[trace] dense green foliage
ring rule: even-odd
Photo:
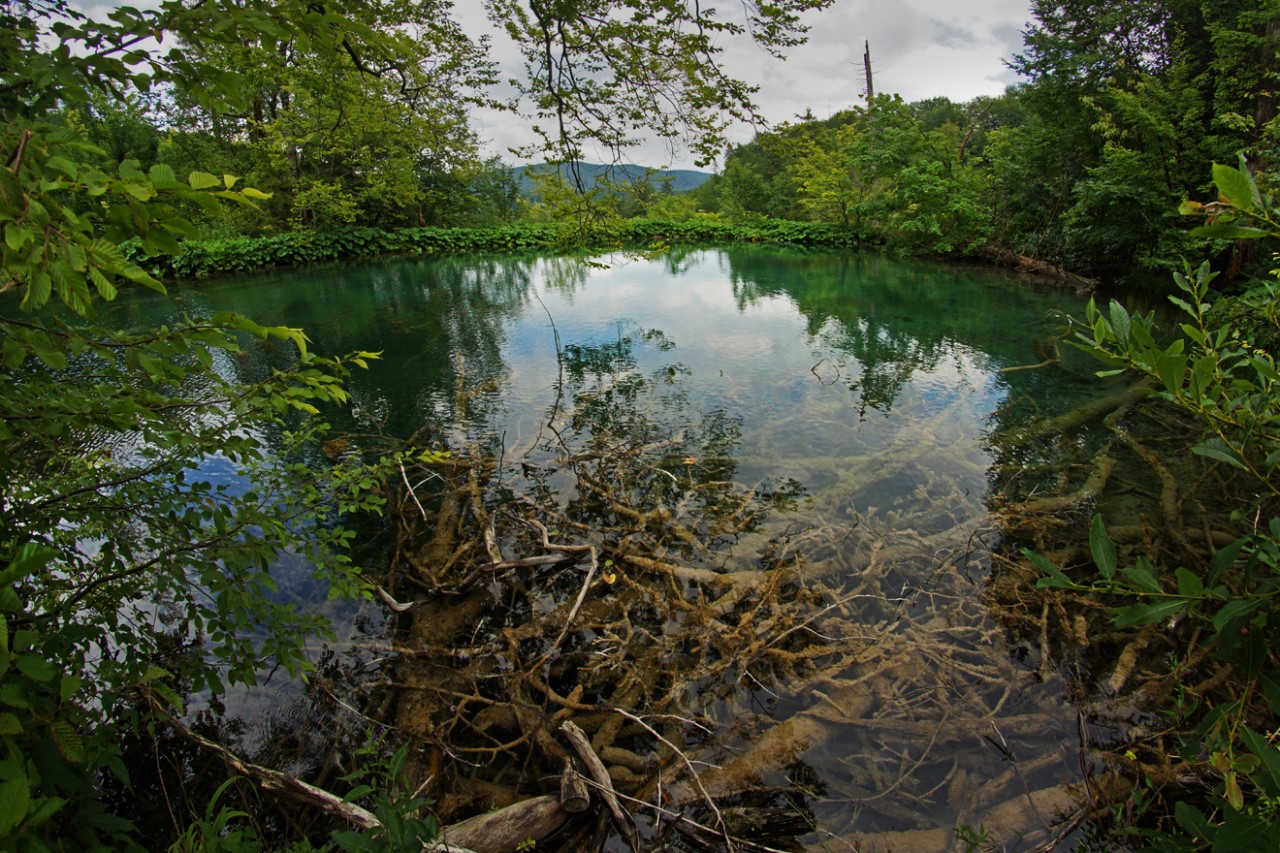
[[[1161,567],[1140,555],[1132,566],[1122,566],[1102,516],[1094,517],[1088,543],[1099,578],[1082,584],[1034,553],[1026,555],[1046,574],[1039,585],[1117,601],[1113,620],[1120,629],[1187,619],[1208,637],[1215,655],[1243,687],[1232,701],[1197,709],[1195,696],[1181,702],[1177,712],[1195,727],[1183,744],[1188,759],[1204,761],[1220,779],[1207,805],[1188,798],[1176,801],[1172,823],[1134,829],[1160,849],[1274,849],[1280,841],[1280,752],[1270,741],[1280,716],[1280,676],[1272,659],[1280,638],[1280,486],[1280,374],[1274,349],[1254,342],[1280,331],[1280,271],[1233,297],[1216,298],[1209,287],[1218,274],[1206,263],[1174,275],[1178,291],[1171,299],[1183,318],[1171,340],[1150,314],[1133,315],[1114,300],[1105,311],[1091,302],[1075,344],[1112,366],[1111,373],[1134,371],[1156,384],[1159,398],[1195,417],[1205,435],[1192,449],[1198,455],[1234,468],[1251,488],[1253,498],[1233,512],[1233,519],[1246,533],[1215,552],[1204,575],[1183,566]],[[1280,199],[1260,191],[1242,156],[1239,169],[1216,164],[1213,173],[1221,202],[1184,205],[1184,212],[1210,212],[1214,220],[1197,231],[1207,237],[1246,239],[1280,236]]]
[[[349,518],[380,510],[380,482],[402,462],[396,455],[326,463],[317,451],[328,430],[322,415],[348,403],[344,379],[376,354],[319,355],[298,328],[264,327],[233,313],[143,330],[95,324],[96,308],[130,284],[164,290],[156,274],[196,274],[385,252],[542,245],[537,228],[466,233],[423,226],[508,223],[518,208],[513,182],[499,164],[481,162],[465,114],[493,78],[484,43],[460,29],[447,2],[163,1],[146,11],[123,6],[94,21],[63,0],[0,0],[0,562],[0,846],[8,850],[118,850],[176,842],[179,849],[257,849],[260,840],[239,822],[244,813],[196,793],[165,801],[167,818],[132,826],[106,791],[130,788],[121,745],[174,725],[187,690],[215,699],[232,685],[253,685],[276,666],[298,676],[314,666],[303,640],[326,634],[325,622],[277,596],[273,569],[283,555],[314,567],[317,583],[332,596],[368,596],[369,588],[347,557]],[[533,67],[534,111],[557,119],[553,153],[563,159],[590,137],[620,149],[645,125],[669,135],[688,131],[696,148],[718,147],[721,113],[751,114],[750,89],[718,73],[708,33],[745,34],[770,51],[798,43],[797,13],[830,0],[777,0],[750,5],[742,22],[712,16],[697,5],[610,0],[524,7],[490,0],[491,13],[525,46],[565,38],[553,73]],[[435,830],[414,798],[394,791],[403,752],[367,778],[347,778],[383,826],[365,838],[342,834],[334,840],[346,849],[408,849]],[[614,49],[638,36],[654,47],[652,54]],[[621,124],[595,121],[601,102],[617,108]],[[573,69],[590,62],[590,85],[574,84]],[[184,252],[181,242],[196,237],[213,238]]]
[[[1229,162],[1242,150],[1255,165],[1271,162],[1277,143],[1275,99],[1279,26],[1273,4],[1252,0],[1217,3],[1155,2],[1037,2],[1023,52],[1011,62],[1028,80],[995,98],[981,97],[960,105],[938,97],[909,105],[881,95],[865,107],[784,126],[729,151],[721,177],[697,194],[705,207],[736,221],[759,216],[843,223],[899,252],[962,254],[986,246],[1048,261],[1085,275],[1115,281],[1166,276],[1180,253],[1200,254],[1210,247],[1174,211],[1181,200],[1204,193],[1211,162]],[[1224,260],[1232,277],[1247,260],[1245,245],[1224,250],[1241,254]]]
[[[567,223],[531,223],[483,228],[407,228],[387,231],[375,228],[353,228],[322,232],[296,232],[261,238],[241,237],[185,241],[177,255],[148,256],[136,243],[125,246],[125,256],[157,277],[200,278],[227,273],[389,255],[429,255],[566,249],[646,249],[662,245],[748,242],[818,246],[855,246],[855,235],[846,229],[823,224],[780,221],[738,225],[707,218],[685,221],[637,219],[615,220],[582,231]]]

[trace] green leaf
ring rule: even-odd
[[[1154,568],[1145,558],[1138,558],[1136,567],[1125,567],[1121,571],[1137,590],[1148,593],[1160,594],[1162,589],[1156,576]]]
[[[29,678],[38,682],[50,682],[58,675],[58,670],[42,656],[34,652],[28,652],[19,656],[16,660],[16,668]]]
[[[1267,738],[1246,727],[1241,730],[1240,735],[1241,739],[1253,754],[1260,758],[1261,768],[1266,772],[1261,774],[1254,774],[1255,782],[1261,784],[1267,795],[1273,798],[1280,796],[1280,748],[1269,742]]]
[[[52,156],[46,162],[46,166],[51,169],[60,172],[73,181],[77,179],[79,174],[79,169],[76,164],[64,157],[58,156]]]
[[[28,542],[24,544],[6,569],[0,572],[0,583],[11,583],[39,574],[57,555],[57,551],[53,548],[35,543]]]
[[[1224,794],[1227,801],[1236,812],[1243,811],[1244,801],[1243,793],[1239,786],[1236,771],[1233,769],[1228,769],[1224,775]]]
[[[78,731],[68,723],[60,720],[51,724],[50,728],[56,745],[64,757],[69,761],[76,764],[83,763],[86,759],[86,753],[82,739]]]
[[[27,825],[33,828],[37,828],[48,821],[67,804],[66,800],[56,797],[45,797],[36,801],[26,820]]]
[[[192,171],[188,177],[188,184],[194,190],[203,190],[221,186],[221,181],[213,175],[202,171]]]
[[[1234,621],[1248,616],[1259,609],[1265,602],[1261,599],[1233,599],[1223,606],[1213,618],[1213,624],[1216,632],[1221,633]]]
[[[1132,324],[1132,319],[1126,309],[1118,301],[1112,300],[1109,305],[1110,325],[1117,339],[1122,342],[1131,340]]]
[[[1212,223],[1192,229],[1191,236],[1212,239],[1255,239],[1269,236],[1269,232],[1262,229],[1228,223]]]
[[[1044,573],[1048,576],[1040,579],[1037,583],[1037,588],[1073,588],[1077,585],[1057,567],[1040,555],[1033,552],[1028,549],[1022,549],[1023,556]]]
[[[1254,210],[1256,189],[1251,175],[1245,171],[1229,166],[1215,163],[1212,167],[1213,180],[1221,196],[1234,207],[1243,212],[1250,212]]]
[[[376,789],[366,783],[355,787],[343,797],[343,802],[355,802],[370,794],[375,792]]]
[[[23,298],[22,305],[23,310],[32,310],[40,308],[47,304],[52,291],[52,280],[48,273],[42,270],[36,273],[32,279]]]
[[[1242,549],[1251,542],[1249,537],[1240,537],[1217,551],[1210,560],[1210,573],[1205,585],[1209,587],[1217,586],[1219,578],[1226,569],[1236,562]]]
[[[0,736],[14,736],[22,733],[23,729],[22,725],[19,719],[15,714],[8,712],[4,712],[0,714]]]
[[[88,275],[102,299],[109,302],[114,300],[118,294],[118,291],[112,282],[96,267],[91,266],[88,271]]]
[[[33,229],[23,227],[14,222],[5,223],[4,230],[4,235],[6,244],[13,252],[20,252],[27,243],[32,242],[35,238],[35,233]]]
[[[1198,598],[1204,594],[1204,585],[1200,578],[1188,569],[1179,567],[1175,572],[1179,595],[1190,598]]]
[[[1117,557],[1115,547],[1107,532],[1100,514],[1095,514],[1092,520],[1089,534],[1090,548],[1093,559],[1103,577],[1108,580],[1113,579],[1116,573],[1117,565]]]
[[[1184,800],[1179,800],[1175,806],[1175,821],[1193,838],[1197,840],[1212,841],[1216,828],[1211,826],[1203,814],[1197,809]]]
[[[1214,437],[1201,442],[1192,447],[1192,451],[1199,455],[1226,463],[1236,468],[1243,469],[1245,467],[1232,448],[1219,438]]]
[[[21,366],[27,355],[27,350],[19,344],[6,336],[0,344],[0,364],[9,369],[15,369]]]
[[[31,699],[21,685],[12,681],[5,681],[0,687],[0,703],[7,704],[11,708],[31,708]]]
[[[62,676],[59,687],[59,695],[62,701],[66,702],[79,690],[82,685],[83,680],[80,676],[67,674]]]
[[[1162,385],[1170,391],[1178,391],[1183,387],[1186,370],[1186,356],[1176,353],[1164,352],[1156,356],[1155,361],[1156,371]]]
[[[24,775],[19,775],[0,784],[0,837],[6,837],[24,820],[27,815],[30,803],[30,788],[28,779]]]
[[[1188,603],[1182,600],[1169,600],[1150,604],[1143,603],[1131,605],[1120,610],[1114,615],[1113,620],[1117,628],[1123,629],[1158,622],[1171,617],[1184,610]]]
[[[176,176],[172,168],[165,164],[154,164],[149,171],[149,176],[153,183],[172,182],[176,181]]]

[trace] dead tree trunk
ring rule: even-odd
[[[874,96],[873,76],[869,41],[864,41],[864,56],[863,60],[864,66],[865,92],[868,105],[872,103]]]

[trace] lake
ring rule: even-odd
[[[744,246],[633,256],[410,259],[241,277],[176,288],[169,300],[138,295],[111,307],[110,322],[147,324],[235,309],[262,323],[303,327],[319,351],[379,350],[381,358],[351,378],[352,409],[329,414],[336,432],[329,455],[409,447],[449,451],[449,461],[405,468],[384,521],[360,520],[359,560],[392,598],[416,605],[402,616],[368,605],[329,605],[303,564],[281,560],[281,588],[302,606],[328,607],[343,639],[322,660],[320,688],[239,697],[232,710],[254,721],[249,746],[300,773],[314,772],[333,732],[382,723],[416,746],[410,770],[426,780],[442,814],[462,816],[553,789],[567,750],[558,728],[568,719],[584,728],[637,817],[643,849],[724,849],[726,834],[777,850],[940,850],[980,827],[997,843],[1034,845],[1074,831],[1082,810],[1083,720],[1037,638],[1013,631],[992,598],[993,556],[1009,550],[999,512],[1012,500],[1057,488],[1076,446],[1011,439],[1035,421],[1068,411],[1107,392],[1083,356],[1046,366],[1067,314],[1082,314],[1083,296],[983,270],[836,252]],[[581,819],[538,849],[627,849],[616,832]],[[264,346],[219,367],[248,379],[288,353]],[[288,726],[309,731],[303,749],[273,753],[272,741]],[[235,478],[212,459],[206,476]]]

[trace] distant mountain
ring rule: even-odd
[[[645,167],[631,164],[609,165],[578,163],[578,170],[585,185],[591,187],[600,182],[605,182],[623,185],[641,180],[649,173],[656,186],[669,179],[673,193],[687,192],[700,186],[712,177],[712,173],[686,169],[674,170],[650,170]],[[531,174],[544,174],[553,172],[558,168],[565,180],[572,181],[570,166],[566,164],[557,166],[549,163],[540,163],[527,166],[513,167],[510,170],[523,196],[530,198],[535,194]]]

